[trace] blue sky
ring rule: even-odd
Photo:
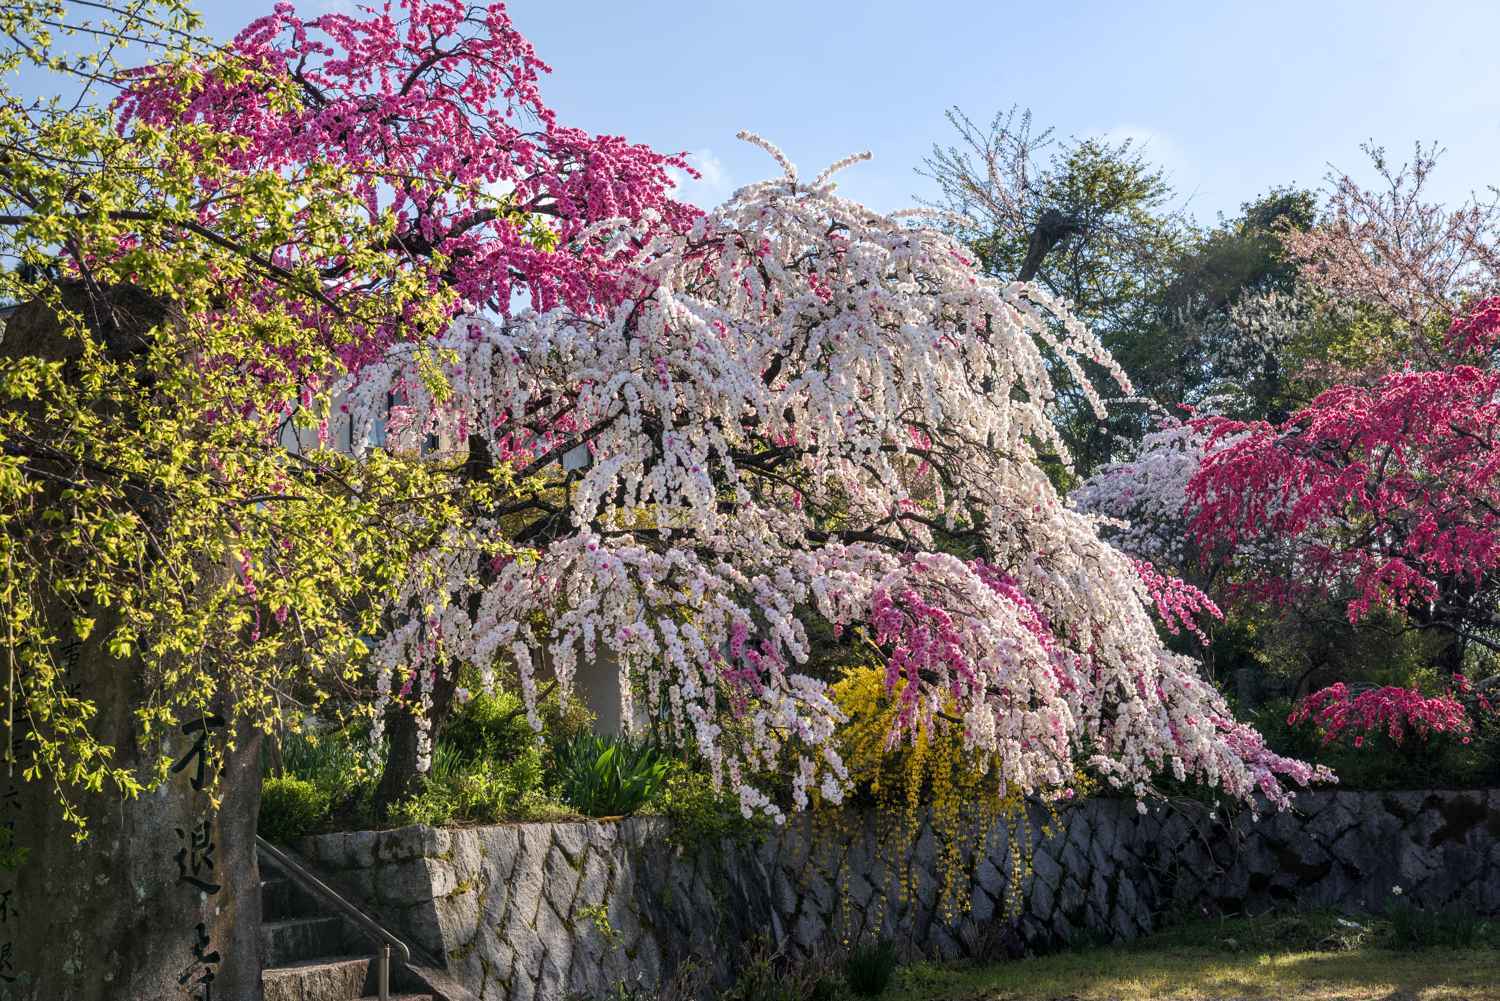
[[[1414,140],[1440,140],[1449,150],[1434,180],[1446,199],[1500,180],[1500,64],[1493,56],[1500,15],[1498,3],[1194,3],[848,2],[637,0],[627,3],[517,1],[510,13],[556,71],[547,91],[556,106],[582,125],[713,156],[730,186],[766,175],[764,155],[732,138],[738,128],[753,128],[779,144],[806,172],[857,149],[872,149],[875,159],[844,174],[844,191],[881,209],[902,208],[927,186],[913,171],[933,143],[950,140],[944,109],[956,103],[978,120],[1017,103],[1065,135],[1133,135],[1169,170],[1190,211],[1206,220],[1277,183],[1317,184],[1333,163],[1349,169],[1363,166],[1358,144],[1370,138],[1404,154]]]
[[[1134,136],[1169,173],[1183,205],[1203,222],[1276,184],[1318,185],[1332,164],[1368,177],[1359,144],[1371,138],[1404,159],[1414,141],[1438,140],[1448,151],[1433,179],[1435,194],[1452,201],[1500,181],[1500,62],[1494,58],[1500,3],[1284,2],[1237,3],[1053,2],[778,0],[513,0],[510,15],[555,70],[542,92],[567,123],[693,154],[707,175],[688,195],[703,204],[717,201],[736,186],[766,176],[773,166],[763,153],[733,138],[746,127],[775,140],[808,175],[849,152],[870,148],[876,158],[841,175],[843,192],[886,211],[906,206],[930,188],[913,170],[934,144],[952,138],[943,110],[956,103],[977,120],[1018,103],[1063,135]],[[272,2],[205,0],[211,32],[225,37]],[[348,0],[301,0],[304,13],[349,6]]]

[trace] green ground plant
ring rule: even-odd
[[[728,839],[747,838],[772,826],[764,818],[746,819],[741,812],[737,799],[727,790],[714,788],[709,773],[695,763],[681,758],[672,758],[666,776],[651,798],[642,808],[643,812],[663,816],[671,822],[668,837],[679,847],[686,849],[704,845],[718,846]]]
[[[1458,937],[1470,944],[1456,949],[1441,936],[1400,931],[1391,916],[1345,916],[1330,910],[1184,923],[1128,945],[1094,946],[998,964],[917,964],[900,969],[888,997],[895,1001],[1129,1001],[1272,1001],[1500,1001],[1500,935],[1479,921]]]
[[[457,710],[433,748],[430,763],[413,794],[397,804],[382,823],[372,807],[378,776],[370,763],[382,760],[381,748],[372,749],[362,728],[308,729],[284,734],[264,761],[266,797],[260,820],[261,830],[274,830],[282,840],[329,830],[424,824],[435,826],[576,818],[577,813],[559,801],[543,782],[557,749],[587,733],[593,718],[578,702],[551,694],[540,703],[541,734],[532,729],[519,696],[508,691],[477,695]]]
[[[1380,941],[1386,948],[1408,951],[1433,948],[1472,949],[1482,945],[1500,948],[1500,937],[1493,923],[1472,912],[1454,908],[1425,909],[1414,906],[1408,901],[1399,898],[1386,909]]]
[[[839,975],[823,961],[794,961],[766,940],[759,940],[750,945],[743,956],[737,979],[719,995],[722,1001],[835,1001],[842,993],[842,984]]]
[[[888,939],[881,939],[875,942],[860,945],[851,952],[845,964],[845,977],[850,991],[858,997],[875,997],[884,994],[891,984],[897,967],[897,954],[894,942]]]
[[[272,842],[286,844],[317,829],[328,815],[329,803],[327,792],[308,780],[289,775],[268,777],[263,781],[258,826],[258,833]]]
[[[539,790],[541,769],[539,751],[532,747],[506,762],[466,755],[464,749],[447,741],[439,741],[428,769],[422,780],[420,792],[398,804],[391,814],[393,823],[438,826],[471,823],[492,823],[507,819],[517,812],[522,800]]]
[[[587,816],[596,817],[624,816],[640,811],[666,782],[672,767],[671,760],[657,745],[624,737],[603,737],[590,734],[576,737],[554,750],[553,780],[561,801]]]

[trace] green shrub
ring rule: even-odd
[[[276,739],[279,750],[279,769],[272,771],[269,753],[263,760],[263,773],[297,778],[311,783],[326,794],[331,804],[335,807],[365,791],[374,781],[368,744],[365,734],[353,727],[322,732],[287,732]]]
[[[258,834],[273,842],[284,844],[304,835],[315,832],[328,818],[330,802],[327,792],[310,781],[292,776],[283,776],[263,779],[258,824]]]
[[[455,710],[435,745],[430,769],[419,778],[415,794],[395,806],[387,820],[396,825],[420,823],[435,826],[515,820],[557,820],[577,816],[547,796],[543,781],[556,743],[568,743],[587,733],[593,717],[579,702],[548,694],[537,708],[544,726],[541,735],[532,730],[521,699],[514,692],[504,691],[477,695]],[[287,733],[278,742],[279,755],[267,752],[263,760],[264,775],[301,780],[317,790],[323,805],[316,827],[337,823],[353,827],[376,822],[369,810],[379,770],[370,764],[384,759],[383,753],[371,754],[366,734],[356,727],[325,732]]]
[[[718,995],[721,1001],[832,1001],[838,994],[837,980],[822,963],[815,960],[799,962],[789,960],[777,949],[772,948],[765,939],[754,942],[744,955],[736,982]]]
[[[492,761],[507,762],[538,744],[538,734],[531,728],[521,696],[508,689],[492,693],[479,692],[457,709],[444,727],[441,739],[468,758],[486,758]],[[593,722],[593,715],[575,699],[562,697],[554,692],[541,699],[536,710],[543,726],[542,735],[547,745],[554,746],[565,744],[589,732]]]
[[[521,698],[512,692],[501,691],[493,694],[478,693],[457,709],[444,727],[441,740],[459,753],[470,758],[487,758],[493,760],[508,760],[536,742],[536,735],[530,727]]]
[[[671,768],[671,761],[654,745],[625,738],[609,738],[592,735],[580,735],[555,749],[553,761],[554,782],[563,802],[586,815],[594,817],[623,816],[637,811],[652,798],[665,781]]]
[[[448,826],[461,823],[491,823],[506,819],[508,805],[514,798],[511,790],[500,776],[468,771],[439,782],[427,781],[421,792],[396,805],[391,812],[391,820],[398,824],[424,824],[430,826]]]
[[[769,825],[759,814],[755,820],[747,820],[740,810],[737,798],[726,790],[714,790],[709,772],[680,759],[670,761],[666,777],[643,809],[671,820],[670,839],[682,847],[705,844],[716,844],[727,838],[745,837]]]
[[[853,950],[847,959],[845,973],[849,988],[855,995],[863,997],[875,997],[885,992],[893,979],[897,963],[895,943],[888,939],[881,939],[873,944],[861,945]]]
[[[325,786],[351,783],[368,770],[368,754],[362,750],[361,738],[348,730],[334,730],[317,734],[302,732],[288,733],[281,738],[281,764],[285,773]]]
[[[470,750],[441,739],[436,746],[428,772],[421,778],[422,790],[394,808],[391,819],[397,823],[442,826],[458,823],[493,823],[526,815],[539,805],[542,774],[541,751],[534,743],[527,746],[511,760],[503,763],[481,756],[471,756]]]

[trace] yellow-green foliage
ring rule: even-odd
[[[362,683],[367,638],[381,630],[380,611],[396,583],[415,571],[412,556],[507,484],[469,481],[453,466],[379,453],[360,463],[326,449],[292,457],[276,444],[283,421],[305,428],[329,412],[339,349],[390,323],[414,339],[445,322],[449,297],[380,248],[394,221],[371,222],[339,169],[315,162],[283,173],[236,173],[223,155],[242,140],[201,125],[119,132],[107,102],[59,98],[31,105],[6,92],[0,106],[0,302],[24,303],[0,341],[0,646],[0,719],[18,775],[50,785],[82,836],[86,821],[76,805],[80,789],[132,795],[161,781],[171,760],[160,740],[189,720],[225,710],[263,729],[292,728],[333,693]],[[94,19],[86,37],[136,38],[133,59],[173,64],[187,101],[205,73],[251,74],[221,50],[192,40],[199,23],[181,0],[147,0],[120,14],[86,5]],[[98,705],[69,678],[66,650],[77,641],[94,664],[102,658],[139,679],[132,742],[146,750],[148,767],[135,769],[97,729]],[[63,69],[66,11],[56,0],[19,0],[0,9],[0,76]],[[66,62],[86,77],[118,74],[117,46],[99,44],[85,63]],[[331,302],[315,263],[339,260],[347,294]],[[199,223],[205,192],[213,192],[212,227]]]
[[[670,761],[667,776],[645,808],[645,812],[662,815],[672,821],[667,838],[679,847],[688,850],[701,846],[719,847],[728,839],[744,839],[769,827],[769,822],[760,814],[749,820],[742,815],[737,798],[726,788],[714,788],[709,771],[697,762],[675,759]]]

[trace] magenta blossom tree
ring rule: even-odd
[[[285,389],[281,423],[313,424],[319,444],[338,440],[338,428],[349,424],[331,387],[361,385],[365,371],[400,344],[424,358],[410,379],[384,387],[378,417],[399,432],[405,400],[445,394],[433,336],[462,312],[506,316],[519,306],[599,317],[649,285],[647,249],[655,236],[684,231],[700,213],[672,198],[674,170],[692,171],[683,161],[614,136],[597,136],[561,123],[539,93],[546,67],[497,2],[476,5],[455,0],[403,0],[398,3],[303,19],[285,2],[238,33],[221,63],[166,63],[136,71],[116,105],[123,132],[162,129],[177,137],[198,167],[183,224],[213,234],[220,220],[224,190],[251,176],[268,192],[265,224],[285,234],[257,269],[223,277],[224,311],[264,318],[265,339],[249,352],[214,353],[225,366],[250,369]],[[418,755],[414,709],[440,725],[452,700],[448,692],[395,710],[382,801],[389,804],[410,789]],[[363,208],[342,218],[338,246],[329,252],[325,220],[304,205],[280,203],[277,192],[309,188],[334,190]],[[486,491],[494,469],[485,440],[475,437],[452,493],[470,492],[465,518],[494,510]],[[393,523],[411,533],[442,533],[443,523]],[[322,351],[298,350],[298,339],[310,332]],[[460,427],[450,445],[463,452],[471,429]],[[393,607],[388,620],[393,628],[410,610]]]
[[[597,136],[561,123],[540,97],[540,78],[549,71],[497,1],[476,5],[457,0],[403,0],[399,4],[303,18],[285,1],[241,31],[230,44],[233,72],[171,64],[143,68],[119,100],[121,129],[156,128],[177,131],[191,144],[196,126],[244,138],[239,145],[204,156],[196,223],[211,228],[222,177],[271,174],[299,178],[314,176],[355,195],[368,207],[363,225],[349,225],[344,254],[310,259],[300,250],[294,206],[285,244],[267,264],[315,282],[330,310],[356,296],[379,296],[382,287],[356,281],[372,269],[355,265],[367,255],[385,255],[450,304],[509,313],[518,295],[540,310],[560,306],[586,313],[609,307],[637,289],[632,264],[655,228],[681,229],[698,211],[672,199],[672,168],[691,171],[683,161],[614,136]],[[401,331],[375,328],[341,352],[351,369],[377,356]],[[316,324],[316,309],[303,318]]]
[[[1452,635],[1445,663],[1458,672],[1468,642],[1498,651],[1500,563],[1500,374],[1493,361],[1500,330],[1500,300],[1489,298],[1451,326],[1447,348],[1460,362],[1439,370],[1391,372],[1369,386],[1336,386],[1281,424],[1245,423],[1210,417],[1197,425],[1209,435],[1206,453],[1187,490],[1200,545],[1233,556],[1254,548],[1260,556],[1243,567],[1243,585],[1275,601],[1292,601],[1309,592],[1341,595],[1352,623],[1383,607],[1403,614],[1414,628],[1442,630]]]
[[[1345,682],[1339,682],[1308,695],[1295,706],[1287,721],[1290,726],[1306,725],[1317,727],[1325,746],[1347,741],[1355,748],[1362,748],[1371,736],[1383,734],[1398,746],[1411,740],[1423,745],[1434,735],[1451,734],[1466,744],[1470,742],[1473,723],[1464,704],[1453,690],[1434,696],[1427,696],[1417,689],[1398,686],[1380,686],[1354,691]],[[1486,696],[1473,693],[1462,674],[1454,677],[1459,694],[1472,697],[1477,711],[1488,713],[1492,708]]]

